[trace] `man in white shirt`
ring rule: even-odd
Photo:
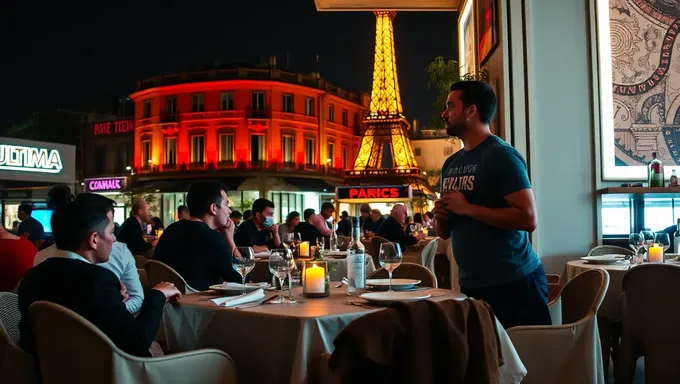
[[[121,294],[129,296],[125,302],[126,307],[130,313],[137,313],[141,308],[144,298],[144,292],[136,266],[135,260],[132,254],[124,243],[115,242],[112,247],[108,262],[96,264],[113,272],[119,279],[121,283]],[[39,264],[52,257],[67,257],[57,249],[55,244],[37,253],[34,260],[34,266]]]

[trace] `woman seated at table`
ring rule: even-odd
[[[300,215],[298,211],[293,211],[288,214],[284,224],[279,226],[279,234],[282,241],[285,241],[287,234],[295,232],[295,228],[300,222]]]

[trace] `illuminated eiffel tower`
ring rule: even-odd
[[[371,184],[384,183],[411,184],[414,191],[420,190],[427,195],[431,195],[422,172],[418,167],[407,133],[410,126],[403,113],[396,64],[393,28],[393,21],[396,11],[374,11],[376,18],[376,32],[373,80],[370,103],[370,111],[364,120],[366,128],[353,168],[344,172],[348,184]]]

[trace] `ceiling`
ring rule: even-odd
[[[384,9],[399,11],[457,11],[462,1],[463,0],[314,0],[316,5],[317,11],[370,11]]]

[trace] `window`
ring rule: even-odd
[[[330,122],[334,122],[334,106],[332,105],[328,105],[328,121]]]
[[[292,94],[283,94],[283,112],[292,113],[294,113],[294,109],[293,96]]]
[[[360,122],[359,115],[358,113],[354,113],[353,118],[353,128],[359,128]]]
[[[618,235],[629,234],[631,230],[631,208],[630,201],[627,197],[623,197],[614,195],[603,195],[602,204],[602,213],[601,217],[602,223],[602,235]]]
[[[176,165],[177,161],[177,137],[165,138],[165,165]]]
[[[334,143],[328,143],[327,152],[327,160],[326,162],[329,167],[334,168],[335,166],[335,162]]]
[[[201,135],[191,136],[191,163],[204,163],[204,142],[205,138]]]
[[[305,115],[308,116],[315,116],[314,109],[314,99],[312,98],[307,97],[306,99],[305,97]]]
[[[253,111],[262,110],[266,109],[265,108],[265,93],[263,92],[252,92],[251,95],[251,107]]]
[[[344,145],[342,147],[342,165],[343,169],[349,169],[349,157],[348,146]]]
[[[97,175],[106,174],[106,145],[96,145],[94,149],[94,171]]]
[[[261,162],[265,161],[265,135],[251,135],[251,162],[254,164],[258,164]]]
[[[342,110],[341,117],[342,125],[344,126],[348,126],[348,113],[346,110]]]
[[[219,137],[219,162],[233,162],[234,143],[233,138],[234,140],[234,134],[221,134]]]
[[[123,173],[127,172],[126,167],[133,165],[132,164],[133,145],[130,143],[121,143],[118,147],[118,151],[117,172],[119,173]]]
[[[204,112],[205,108],[204,107],[204,94],[193,94],[192,97],[192,112]]]
[[[421,148],[414,148],[414,155],[417,156],[421,156]]]
[[[294,136],[288,135],[284,135],[282,141],[282,147],[283,163],[293,163],[294,161],[293,157],[294,145]]]
[[[175,116],[176,114],[176,97],[174,96],[170,96],[166,98],[166,114],[169,116]]]
[[[151,100],[149,99],[143,101],[143,118],[149,118],[151,115]]]
[[[315,139],[311,138],[306,138],[305,141],[305,163],[308,165],[314,165],[315,163]]]
[[[220,96],[220,109],[224,111],[227,110],[233,110],[234,108],[234,96],[233,92],[222,92]]]
[[[149,166],[151,158],[151,151],[150,140],[143,140],[142,143],[141,152],[141,156],[142,168],[147,169],[149,168]]]

